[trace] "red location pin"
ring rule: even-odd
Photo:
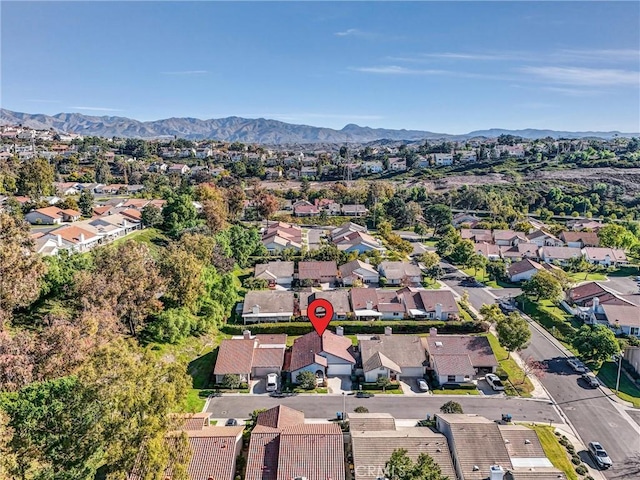
[[[334,311],[332,304],[328,300],[319,298],[314,300],[307,306],[307,315],[319,336],[321,337],[333,317]],[[318,309],[324,310],[324,315],[318,315]]]

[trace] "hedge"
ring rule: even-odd
[[[454,383],[446,383],[440,386],[440,388],[446,389],[467,390],[476,390],[477,388],[476,384],[470,383],[462,383],[458,384]]]
[[[345,335],[352,334],[384,334],[385,327],[392,327],[393,333],[404,334],[428,333],[431,328],[437,328],[439,333],[458,334],[481,333],[483,328],[479,322],[409,321],[334,321],[329,325],[334,329],[338,326],[343,326]],[[304,335],[314,330],[310,322],[279,322],[277,323],[259,323],[243,325],[239,324],[225,324],[220,329],[223,333],[231,335],[240,335],[245,330],[249,330],[255,334],[275,334]]]
[[[382,390],[382,388],[376,383],[362,383],[361,386],[362,386],[362,390]],[[399,383],[393,383],[387,386],[386,386],[384,390],[396,390],[401,388]]]

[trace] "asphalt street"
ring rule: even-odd
[[[586,444],[591,441],[600,441],[610,455],[614,463],[614,467],[604,473],[609,479],[640,479],[640,471],[630,471],[624,468],[640,460],[640,430],[631,418],[639,419],[640,415],[633,411],[634,417],[628,414],[623,407],[611,400],[599,389],[589,389],[567,365],[565,352],[543,328],[537,325],[531,325],[532,336],[529,347],[521,352],[522,358],[531,357],[536,360],[544,362],[548,367],[548,371],[540,380],[558,406]],[[465,289],[469,292],[469,301],[477,310],[485,303],[494,303],[495,299],[487,289],[480,288],[465,288],[458,285],[458,281],[444,279],[445,283],[461,295]],[[608,287],[623,293],[634,287],[633,279],[626,277],[612,277],[610,282],[603,283]],[[511,289],[493,290],[496,296],[501,297],[515,294]],[[453,275],[462,275],[461,271]]]
[[[371,398],[357,398],[352,395],[339,396],[335,395],[303,395],[281,398],[273,398],[266,395],[244,395],[212,397],[207,409],[214,418],[239,418],[246,419],[253,410],[261,408],[269,408],[279,405],[284,405],[304,412],[307,418],[336,418],[336,413],[343,411],[343,399],[346,405],[346,412],[352,412],[356,406],[365,406],[372,412],[385,412],[401,419],[420,419],[438,412],[441,405],[450,400],[454,400],[462,405],[464,411],[484,416],[490,419],[500,420],[503,413],[511,414],[515,421],[562,422],[553,405],[546,401],[526,400],[506,397],[456,396],[431,395],[417,396],[392,395],[377,395]]]

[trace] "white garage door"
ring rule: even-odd
[[[419,367],[403,367],[402,370],[401,378],[414,377],[422,377],[424,373],[424,372],[423,368]]]
[[[351,364],[333,364],[328,366],[327,371],[327,375],[329,376],[346,375],[350,375],[352,370]]]

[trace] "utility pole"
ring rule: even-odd
[[[620,381],[621,369],[622,353],[621,352],[618,356],[618,367],[616,385],[616,393],[619,393],[619,385]]]

